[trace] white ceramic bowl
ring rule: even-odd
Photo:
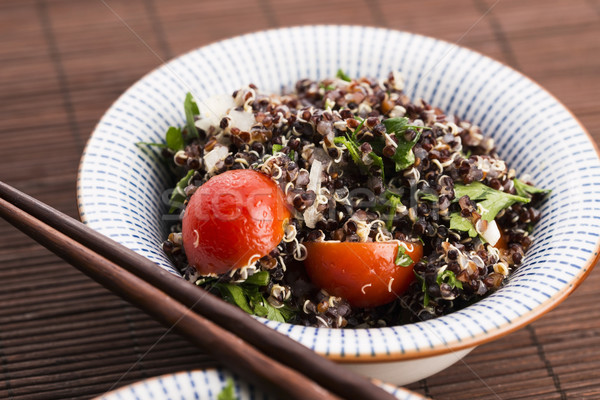
[[[218,369],[208,369],[204,370],[196,370],[154,377],[126,386],[105,394],[96,398],[96,400],[151,400],[159,398],[163,400],[217,400],[219,394],[227,385],[230,379],[233,383],[236,399],[241,400],[273,400],[273,397],[256,388],[252,385],[240,379],[226,370]],[[405,389],[378,382],[377,384],[400,400],[425,400],[425,398],[418,394]]]
[[[480,54],[443,41],[399,31],[356,26],[305,26],[252,33],[199,48],[175,59],[144,77],[123,94],[104,115],[89,141],[82,159],[78,183],[78,199],[81,218],[88,225],[151,259],[164,268],[176,273],[159,246],[165,237],[166,223],[161,219],[166,207],[160,196],[172,183],[155,150],[141,150],[133,143],[161,141],[167,128],[185,122],[182,104],[186,91],[192,91],[197,99],[225,93],[252,82],[265,92],[278,92],[304,77],[316,79],[333,76],[339,67],[352,76],[385,77],[390,70],[401,70],[406,78],[406,91],[412,98],[421,97],[449,113],[454,113],[481,126],[485,133],[495,138],[500,155],[520,174],[529,174],[537,185],[554,190],[541,207],[542,219],[534,231],[535,240],[522,265],[501,290],[465,309],[437,319],[409,325],[376,329],[348,330],[319,329],[265,321],[270,326],[322,354],[364,374],[399,384],[406,384],[433,374],[457,361],[478,345],[512,332],[539,317],[562,301],[585,277],[597,260],[600,229],[600,164],[596,148],[582,126],[557,100],[535,83],[517,72]]]

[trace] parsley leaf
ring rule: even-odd
[[[383,120],[383,124],[384,124],[388,133],[394,133],[398,141],[398,143],[395,154],[391,157],[395,162],[397,172],[406,169],[415,163],[415,157],[412,149],[419,139],[423,129],[429,129],[428,127],[424,127],[411,125],[408,124],[409,119],[405,117],[400,118],[396,117]],[[403,134],[409,129],[417,129],[417,133],[417,134],[413,140],[407,141]]]
[[[176,152],[184,149],[184,140],[180,129],[176,127],[169,127],[166,133],[166,143],[167,147]]]
[[[244,282],[244,284],[249,284],[259,286],[267,286],[269,282],[270,277],[269,272],[265,271],[258,271],[252,275],[247,278]]]
[[[424,297],[423,306],[426,307],[429,305],[430,300],[427,285],[425,279],[419,275],[416,271],[413,271],[417,279],[417,280],[421,282],[421,290],[424,294]]]
[[[517,195],[521,196],[526,197],[531,194],[531,195],[540,193],[541,194],[547,194],[551,192],[551,190],[538,188],[527,184],[520,180],[516,178],[513,181],[514,185]]]
[[[482,218],[487,221],[492,221],[500,211],[511,206],[517,202],[527,203],[531,200],[527,197],[519,196],[493,189],[480,182],[474,182],[468,185],[460,184],[455,184],[454,188],[455,196],[455,201],[466,195],[473,201],[481,200],[478,204],[481,209]]]
[[[420,199],[430,201],[436,203],[439,201],[439,196],[433,193],[424,192],[420,191],[422,192],[419,192],[419,197]]]
[[[385,182],[384,175],[384,166],[382,157],[378,156],[373,150],[369,155],[375,165],[379,167],[381,171],[381,177],[383,182]]]
[[[224,300],[237,306],[249,314],[267,318],[274,321],[283,322],[289,321],[295,314],[294,310],[286,304],[279,308],[275,307],[268,302],[258,288],[268,285],[270,278],[269,272],[265,271],[259,271],[240,284],[221,283],[217,283],[213,286],[218,289]]]
[[[247,313],[252,314],[254,313],[247,300],[245,292],[241,285],[237,285],[226,283],[219,283],[215,285],[220,292],[224,300],[232,304],[236,305]]]
[[[217,400],[237,400],[235,393],[234,383],[232,379],[228,378],[226,382],[226,384],[221,391],[217,396]]]
[[[403,267],[407,267],[411,265],[414,262],[411,257],[407,254],[406,255],[406,250],[404,246],[400,245],[398,247],[398,252],[396,256],[395,263],[395,265]]]
[[[338,69],[336,75],[336,77],[345,81],[350,82],[351,82],[352,79],[341,69]]]
[[[468,232],[469,236],[473,238],[477,236],[477,232],[471,221],[463,217],[459,212],[455,212],[450,215],[450,229],[455,230]]]
[[[456,278],[456,276],[453,271],[448,270],[444,270],[441,274],[438,274],[436,281],[438,285],[441,285],[442,283],[446,283],[450,285],[453,289],[457,287],[460,289],[463,289],[462,282]]]
[[[196,170],[190,170],[176,185],[171,195],[169,202],[171,206],[169,213],[172,213],[180,207],[183,203],[186,198],[186,195],[184,191],[185,187],[189,185],[189,181],[194,174]]]
[[[360,156],[360,151],[358,146],[356,142],[355,142],[349,138],[339,137],[334,137],[334,143],[339,144],[343,144],[346,148],[355,164],[362,166],[362,160]]]
[[[390,118],[383,120],[383,124],[384,124],[388,133],[397,133],[395,134],[404,133],[408,129],[408,125],[409,119],[405,117],[396,117],[394,118]]]
[[[184,102],[184,107],[187,125],[188,129],[188,133],[190,137],[194,138],[198,137],[198,131],[195,125],[195,121],[194,116],[200,114],[199,109],[191,93],[189,91],[186,95]]]
[[[389,194],[389,198],[390,208],[389,213],[388,220],[386,223],[386,228],[390,231],[391,231],[393,223],[394,218],[396,214],[396,210],[397,206],[402,204],[401,199],[400,197],[393,194]]]
[[[272,148],[272,152],[273,154],[277,152],[280,152],[282,150],[283,146],[279,144],[273,144]]]

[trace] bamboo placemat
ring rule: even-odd
[[[460,0],[398,1],[238,0],[132,0],[3,0],[0,5],[0,179],[76,217],[75,188],[76,172],[83,146],[98,119],[118,96],[145,73],[178,54],[213,41],[259,29],[297,24],[332,23],[377,25],[429,35],[468,46],[524,72],[552,92],[576,114],[598,142],[600,138],[600,2],[591,0]],[[87,398],[146,377],[215,364],[211,359],[54,256],[0,220],[0,398],[29,399]],[[559,307],[531,325],[497,341],[482,346],[448,370],[408,387],[437,399],[509,399],[600,398],[600,303],[595,298],[600,280],[600,271],[594,271],[583,285]]]

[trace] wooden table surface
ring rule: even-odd
[[[503,62],[533,78],[559,98],[583,122],[597,142],[600,138],[600,0],[465,0],[455,1],[333,0],[178,0],[1,0],[0,13],[0,179],[76,217],[75,183],[80,153],[94,126],[113,101],[142,75],[182,52],[231,36],[266,28],[303,24],[330,23],[374,25],[410,31],[456,42]],[[29,399],[89,398],[115,387],[160,374],[215,364],[212,360],[127,303],[119,299],[0,220],[0,398]],[[492,343],[484,345],[447,370],[408,387],[436,399],[511,399],[600,398],[600,303],[597,299],[600,270],[596,270],[566,302],[533,324]]]

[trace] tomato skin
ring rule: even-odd
[[[421,243],[405,243],[409,250],[405,251],[414,262],[410,266],[404,267],[394,265],[399,246],[397,242],[382,242],[368,243],[346,242],[304,242],[307,249],[307,257],[304,263],[307,272],[313,283],[324,289],[329,293],[347,300],[354,307],[374,307],[388,303],[404,292],[415,278],[413,271],[413,265],[421,259],[423,249]],[[391,292],[388,286],[392,277]]]
[[[258,259],[276,248],[284,236],[284,226],[291,215],[286,207],[283,192],[270,178],[256,171],[250,170],[231,170],[215,176],[202,185],[192,196],[186,209],[183,220],[183,244],[189,263],[197,268],[200,274],[216,273],[221,274],[247,265],[251,259]]]

